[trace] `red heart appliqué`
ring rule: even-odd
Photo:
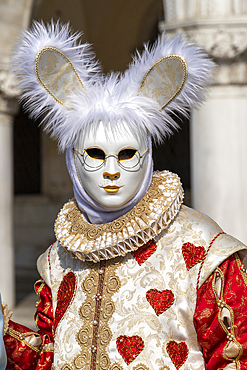
[[[117,339],[117,347],[118,351],[123,358],[125,362],[126,362],[128,366],[140,353],[143,350],[144,346],[144,342],[141,337],[137,336],[138,335],[132,336],[127,336],[123,335],[125,336],[119,336]]]
[[[142,246],[135,251],[131,252],[131,253],[134,257],[139,265],[143,264],[156,250],[157,249],[157,245],[154,239],[152,239],[147,243]]]
[[[200,246],[197,247],[193,244],[189,242],[182,244],[182,252],[183,256],[187,269],[188,270],[198,263],[202,261],[204,261],[203,260],[205,256],[205,251],[204,247]]]
[[[166,290],[160,291],[156,289],[151,289],[147,291],[146,296],[146,297],[148,301],[155,311],[156,315],[158,316],[168,309],[174,302],[174,295],[172,291],[170,290]]]
[[[57,296],[57,307],[56,307],[54,323],[55,329],[63,317],[71,302],[74,296],[74,292],[76,287],[76,278],[73,272],[69,272],[64,276],[59,288]]]
[[[167,343],[166,347],[168,354],[171,359],[177,370],[184,364],[188,356],[188,348],[185,342],[182,342],[178,343],[175,341],[171,341]]]

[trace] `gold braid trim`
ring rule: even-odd
[[[234,313],[231,307],[225,302],[224,297],[224,291],[225,281],[224,274],[218,266],[214,273],[214,278],[212,282],[212,286],[218,307],[218,320],[220,325],[224,331],[227,339],[227,343],[223,349],[222,356],[227,360],[232,362],[236,364],[236,368],[240,370],[240,365],[239,360],[243,353],[243,350],[241,345],[237,340],[235,336],[234,323]],[[224,317],[222,320],[222,315],[224,308],[230,315],[230,322],[228,323],[225,322]],[[228,356],[231,354],[229,353],[230,345],[234,350],[235,356]],[[216,282],[218,279],[220,282],[220,291],[217,292]]]
[[[158,173],[154,173],[152,182],[148,191],[138,204],[132,208],[129,212],[109,223],[96,225],[88,223],[84,218],[74,199],[65,204],[63,208],[59,213],[55,225],[55,233],[58,241],[65,249],[71,252],[78,258],[82,260],[97,262],[101,260],[105,260],[124,255],[131,251],[135,250],[156,236],[159,232],[167,227],[177,214],[180,208],[183,198],[183,190],[178,176],[167,171]]]
[[[14,338],[18,340],[26,345],[36,352],[38,353],[41,352],[41,348],[39,344],[37,347],[29,343],[26,339],[27,338],[32,336],[35,335],[40,341],[41,343],[41,339],[39,334],[35,332],[30,332],[20,333],[14,329],[8,328],[7,333]]]

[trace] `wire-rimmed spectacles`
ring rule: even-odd
[[[107,159],[110,157],[115,157],[120,167],[127,169],[135,168],[139,164],[141,159],[149,150],[149,147],[141,156],[137,149],[131,148],[124,148],[120,150],[118,154],[112,154],[108,155],[100,148],[93,147],[86,149],[81,153],[73,147],[73,151],[77,153],[82,157],[84,164],[91,168],[98,168],[105,164]]]

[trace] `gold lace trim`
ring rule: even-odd
[[[83,321],[82,327],[77,334],[76,338],[81,348],[81,352],[73,359],[73,364],[76,369],[91,370],[107,370],[110,368],[113,370],[121,370],[121,367],[116,363],[110,367],[110,360],[108,355],[106,349],[112,337],[111,331],[109,327],[108,322],[112,315],[115,309],[115,305],[111,298],[113,294],[119,290],[120,286],[120,281],[115,272],[115,270],[120,262],[120,258],[110,261],[102,261],[96,264],[92,263],[89,275],[83,280],[82,287],[86,296],[86,300],[79,309],[80,316]]]
[[[96,225],[88,223],[84,218],[74,199],[65,204],[63,208],[59,213],[55,223],[55,232],[57,239],[64,248],[71,252],[77,257],[82,260],[87,260],[97,262],[104,259],[108,259],[123,255],[129,252],[137,249],[155,236],[163,229],[167,227],[174,218],[178,212],[183,199],[183,190],[178,176],[167,171],[154,174],[152,182],[148,191],[139,203],[130,211],[124,215],[109,223]]]

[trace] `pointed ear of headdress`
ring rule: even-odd
[[[74,66],[71,61],[66,55],[56,48],[47,46],[41,49],[36,58],[35,65],[35,72],[39,83],[54,100],[65,107],[69,105],[69,97],[72,93],[77,91],[84,90],[85,88]]]
[[[138,95],[152,99],[156,107],[160,110],[163,117],[163,127],[158,127],[160,134],[150,132],[152,136],[159,141],[165,136],[170,133],[172,128],[178,126],[171,117],[170,112],[178,113],[187,116],[190,109],[195,107],[203,101],[207,93],[209,84],[212,80],[212,73],[215,65],[201,48],[186,40],[180,35],[175,36],[168,40],[162,34],[151,49],[146,45],[143,53],[136,56],[126,73],[129,83]]]
[[[61,26],[58,22],[49,24],[47,26],[42,23],[35,22],[30,30],[23,32],[19,39],[13,54],[13,69],[18,79],[24,106],[30,113],[33,118],[37,118],[46,112],[45,126],[45,130],[51,131],[53,136],[61,140],[61,133],[66,123],[66,119],[67,113],[70,108],[70,97],[74,94],[80,93],[80,91],[86,91],[91,84],[97,79],[95,72],[100,70],[99,66],[96,62],[88,44],[79,45],[77,40],[81,37],[80,33],[71,34],[69,24]]]
[[[149,70],[146,74],[142,81],[140,88],[140,94],[151,98],[159,104],[160,110],[166,107],[180,92],[183,88],[186,82],[188,72],[186,63],[182,57],[178,55],[172,55],[163,58],[154,64]]]

